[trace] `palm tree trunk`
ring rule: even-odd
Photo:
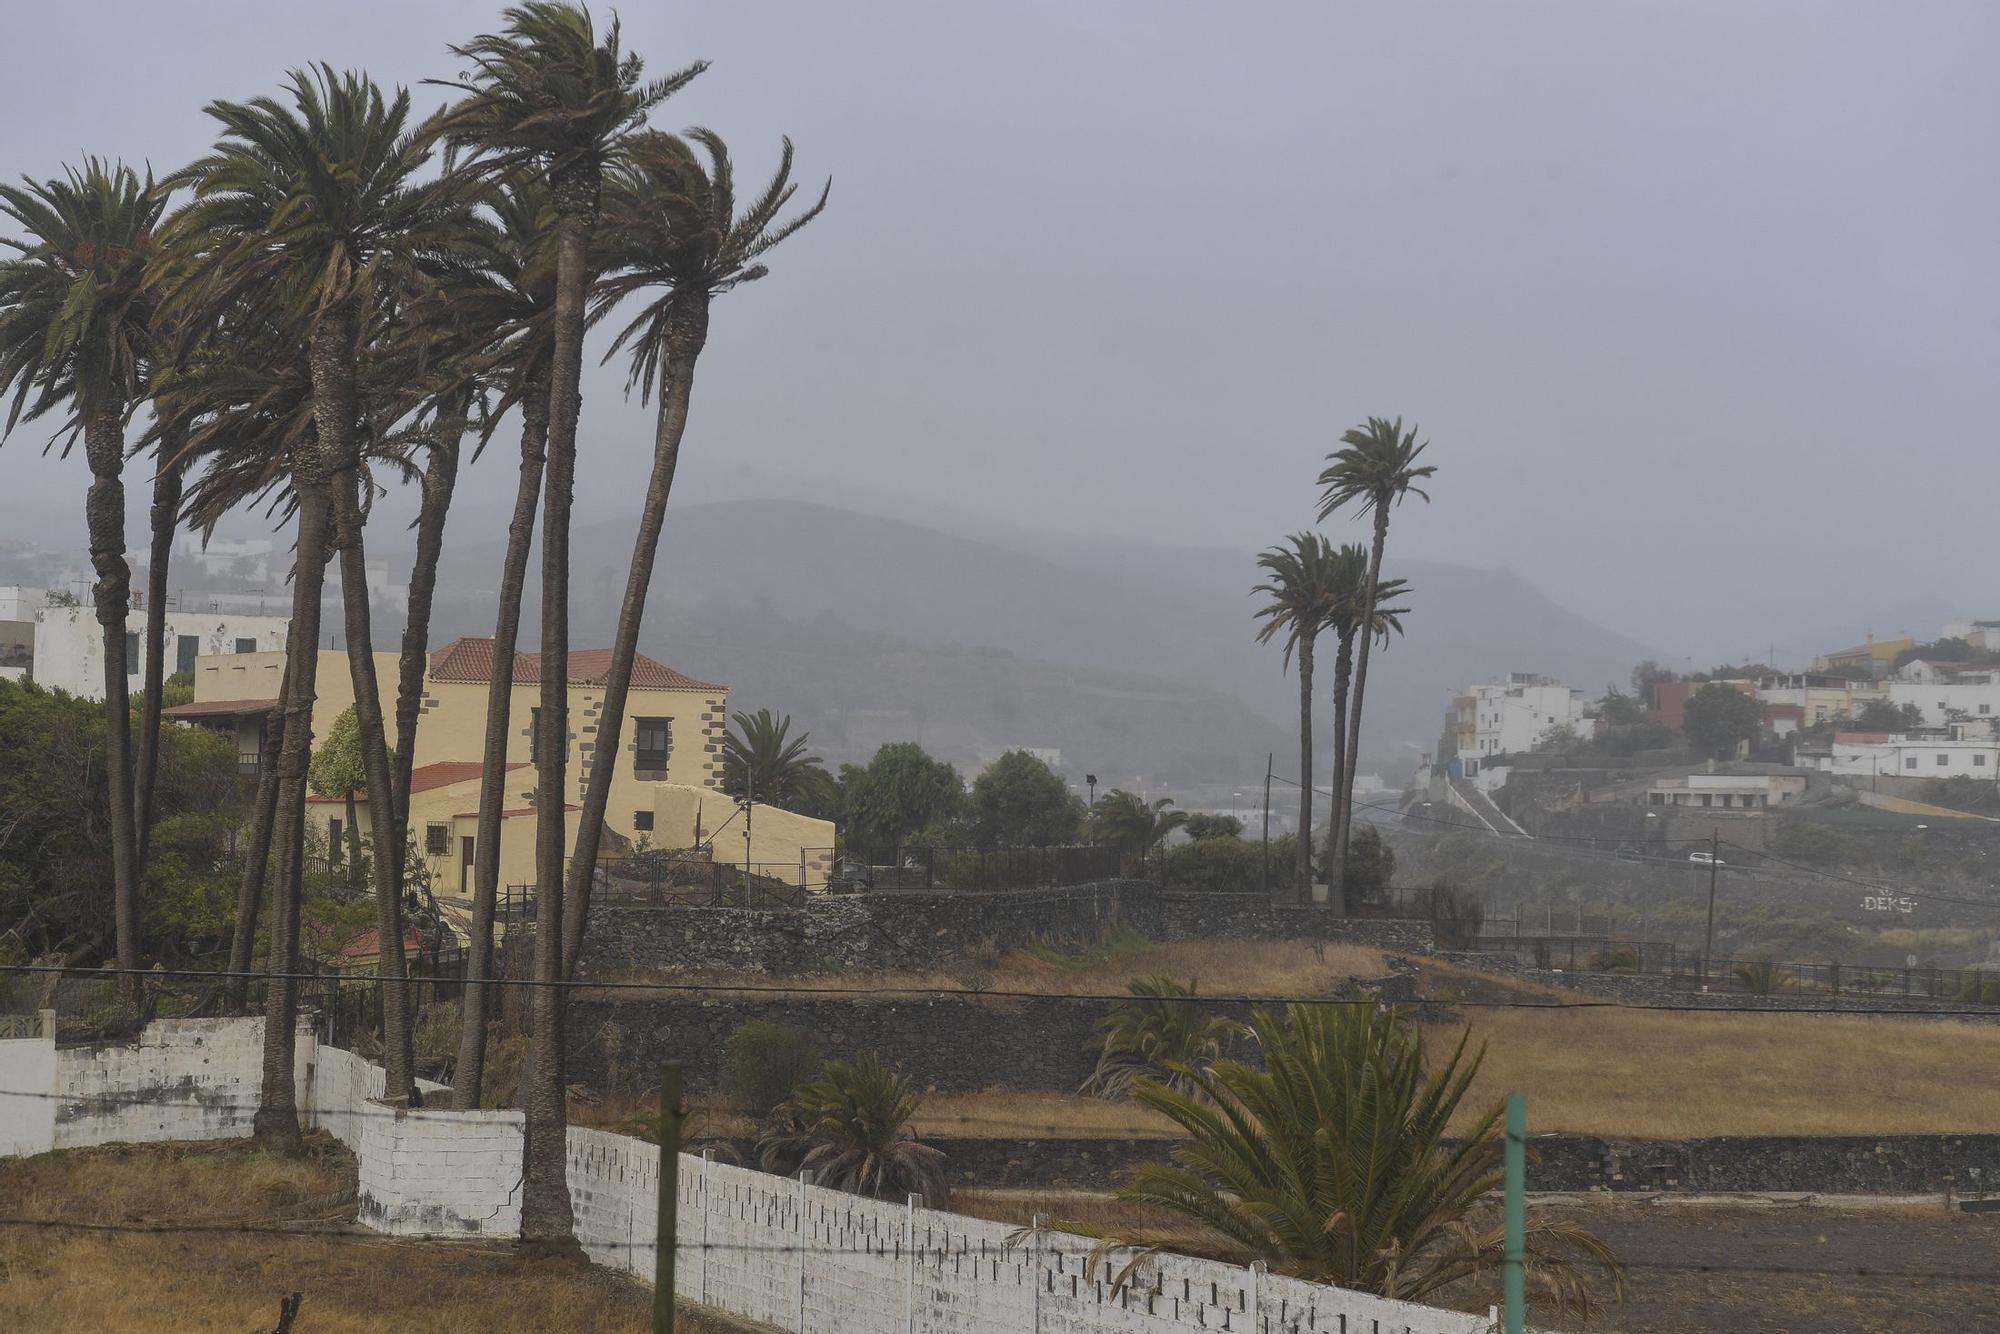
[[[480,796],[474,854],[475,889],[465,971],[459,1052],[454,1077],[454,1105],[462,1110],[480,1107],[483,1094],[483,1068],[491,1001],[490,979],[493,967],[493,924],[498,888],[502,817],[506,802],[506,770],[515,657],[522,599],[544,468],[549,409],[546,384],[536,370],[534,383],[524,397],[519,478],[503,566],[491,661]]]
[[[594,743],[590,771],[566,892],[562,977],[573,978],[587,922],[589,900],[610,789],[620,756],[622,730],[638,636],[688,415],[696,363],[705,344],[708,322],[708,300],[705,292],[676,296],[664,353],[653,463],[621,608]]]
[[[574,480],[589,242],[596,215],[598,176],[594,169],[578,167],[555,173],[551,184],[559,219],[556,292],[553,313],[550,418],[543,519],[539,758],[537,781],[537,917],[535,948],[537,991],[532,1013],[526,1091],[521,1235],[525,1242],[548,1242],[573,1239],[574,1213],[566,1182],[566,1062],[563,1048],[562,909],[567,800],[568,696],[567,656],[569,529]]]
[[[1353,660],[1353,632],[1348,630],[1340,633],[1336,659],[1333,699],[1334,707],[1334,766],[1331,790],[1335,795],[1331,802],[1336,808],[1332,817],[1337,822],[1340,814],[1338,806],[1346,772],[1346,739],[1348,728],[1347,712]],[[1329,849],[1337,834],[1337,824],[1329,824]],[[1330,883],[1334,878],[1330,857],[1327,871]]]
[[[1365,697],[1365,690],[1382,561],[1386,542],[1388,517],[1386,505],[1375,506],[1372,548],[1357,631],[1359,642],[1352,692],[1352,703],[1340,789],[1336,799],[1339,834],[1334,865],[1330,872],[1335,886],[1335,907],[1338,915],[1347,915],[1346,870],[1352,823],[1352,798]]]
[[[1312,727],[1314,648],[1312,635],[1301,633],[1298,644],[1298,660],[1301,698],[1300,707],[1300,761],[1301,767],[1299,828],[1295,859],[1295,891],[1298,903],[1310,902],[1312,881],[1311,839],[1313,795],[1313,760]]]
[[[327,463],[340,568],[344,620],[358,744],[370,801],[375,855],[371,858],[384,1034],[385,1097],[391,1101],[406,1099],[410,1093],[413,1039],[404,950],[401,893],[394,850],[404,834],[397,820],[379,688],[374,659],[362,520],[358,501],[359,411],[355,380],[353,311],[342,305],[324,314],[313,334],[311,356],[315,427]]]
[[[410,581],[407,618],[401,644],[395,717],[396,742],[392,757],[393,803],[399,830],[409,830],[410,785],[428,655],[428,640],[443,534],[459,470],[461,441],[471,400],[468,393],[456,406],[455,414],[434,423],[435,437],[429,449],[418,518],[415,562]],[[406,882],[407,835],[392,848],[398,885]]]
[[[226,1008],[231,1014],[244,1012],[258,917],[271,854],[278,799],[278,755],[283,735],[284,701],[289,692],[289,665],[280,690],[280,708],[269,718],[260,746],[258,787],[248,847],[238,888],[225,993]]]
[[[357,794],[353,789],[348,789],[344,795],[346,858],[346,871],[349,890],[358,897],[365,894],[368,888],[366,876],[364,872],[361,839],[358,828]]]
[[[265,1025],[260,1100],[253,1124],[255,1140],[263,1147],[296,1154],[303,1148],[296,1110],[295,1047],[302,896],[301,862],[323,587],[329,551],[330,507],[316,446],[305,446],[294,463],[294,489],[299,498],[292,615],[287,634],[287,665],[282,708],[273,860],[279,877],[273,887],[267,971],[272,975],[265,994]]]
[[[136,865],[142,878],[148,863],[160,734],[165,647],[165,612],[172,544],[177,527],[185,465],[169,451],[177,442],[162,443],[160,468],[156,477],[150,514],[151,530],[145,640],[145,676],[136,797]]]
[[[106,756],[113,879],[113,913],[115,946],[123,991],[135,1004],[139,995],[140,917],[126,639],[127,616],[130,604],[130,574],[125,545],[125,502],[122,476],[124,445],[120,410],[108,404],[91,413],[85,424],[86,454],[92,476],[86,507],[91,558],[95,574],[94,603],[103,638],[106,727]]]

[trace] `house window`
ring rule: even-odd
[[[1981,714],[1989,714],[1991,711],[1991,705],[1988,703],[1980,703],[1977,710]]]
[[[1986,767],[1987,757],[1984,753],[1975,753],[1972,757],[1972,762],[1974,767]]]
[[[234,650],[236,654],[249,654],[257,651],[257,640],[253,637],[239,637],[234,640],[235,645]]]
[[[1906,769],[1914,769],[1918,767],[1918,761],[1916,757],[1912,756],[1905,759],[1905,765]]]
[[[1710,794],[1702,794],[1700,800],[1700,805],[1704,807],[1710,807],[1712,804],[1712,798]]]
[[[196,660],[199,650],[199,638],[193,635],[180,635],[177,640],[175,674],[191,673],[195,670]]]
[[[443,856],[449,852],[450,840],[450,830],[448,825],[440,823],[428,823],[426,827],[426,855],[431,856]]]
[[[670,743],[670,718],[636,718],[634,722],[635,771],[664,771],[667,766]]]
[[[125,637],[125,660],[128,670],[128,674],[136,672],[140,657],[140,635],[135,632],[128,632]]]
[[[1720,805],[1725,808],[1731,807],[1733,803],[1733,799],[1732,795],[1727,793],[1721,795]]]
[[[633,814],[633,828],[639,832],[651,832],[654,827],[654,812],[649,810],[636,810]]]
[[[1946,766],[1949,761],[1949,756],[1945,753],[1937,753],[1935,760],[1936,766]]]

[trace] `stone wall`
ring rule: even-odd
[[[1274,906],[1259,896],[1183,893],[1134,880],[1050,890],[992,893],[821,895],[794,909],[768,910],[594,905],[578,974],[585,979],[695,971],[730,971],[782,976],[930,969],[984,947],[1017,948],[1039,940],[1095,941],[1115,922],[1157,941],[1320,939],[1374,945],[1394,950],[1427,951],[1433,942],[1428,922],[1338,919],[1321,909]]]

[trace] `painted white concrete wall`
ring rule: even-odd
[[[104,638],[92,607],[46,607],[36,615],[34,681],[89,700],[103,698]],[[171,676],[177,668],[180,637],[195,638],[197,655],[234,654],[239,639],[255,641],[257,652],[282,651],[289,622],[287,617],[234,615],[220,612],[170,611],[166,617],[166,671]],[[143,686],[143,652],[127,658],[128,688],[136,692]],[[144,635],[145,615],[136,611],[127,618],[128,635]]]
[[[41,1012],[40,1035],[0,1040],[0,1156],[26,1156],[49,1151],[55,1144],[56,1104],[56,1053],[53,1011]]]
[[[1340,1329],[1422,1334],[1484,1334],[1489,1320],[1181,1256],[1157,1255],[1140,1262],[1130,1285],[1115,1291],[1109,1279],[1126,1257],[1090,1267],[1091,1239],[1038,1229],[1022,1237],[1009,1225],[854,1196],[681,1154],[676,1179],[680,1232],[675,1281],[680,1296],[784,1329],[849,1334],[1172,1334],[1231,1329],[1252,1334],[1309,1334]],[[245,1135],[256,1100],[262,1019],[155,1022],[134,1047],[55,1050],[52,1038],[0,1043],[0,1086],[18,1095],[46,1090],[61,1097],[0,1097],[0,1145],[40,1143],[35,1103],[56,1107],[56,1144]],[[308,1031],[299,1037],[302,1120],[340,1136],[359,1156],[362,1222],[397,1235],[510,1235],[517,1232],[522,1122],[518,1113],[390,1108],[376,1101],[383,1072],[347,1051],[318,1045]],[[579,1241],[594,1261],[650,1281],[655,1268],[658,1146],[608,1132],[571,1128],[566,1164]]]
[[[1954,715],[1964,718],[2000,717],[2000,683],[1929,682],[1891,681],[1886,684],[1889,703],[1896,705],[1913,704],[1921,711],[1924,725],[1941,727],[1954,720]]]

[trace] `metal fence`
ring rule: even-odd
[[[967,847],[899,847],[891,849],[852,849],[834,866],[832,887],[855,892],[985,892],[1066,887],[1116,878],[1138,861],[1124,858],[1119,849],[1106,845],[1061,846],[982,849]]]

